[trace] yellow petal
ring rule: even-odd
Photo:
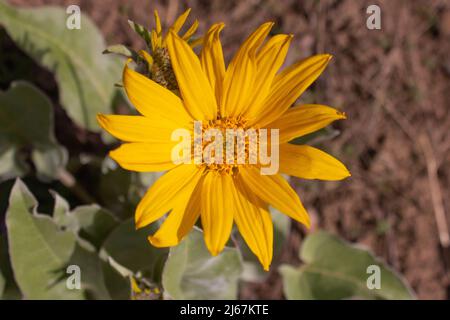
[[[186,31],[182,38],[187,41],[188,40],[189,40],[192,35],[197,31],[199,25],[199,21],[196,19],[189,29]]]
[[[204,233],[205,244],[212,255],[216,255],[221,252],[229,238],[232,229],[234,208],[234,195],[236,192],[232,177],[228,174],[222,175],[213,171],[209,171],[204,178],[202,191],[201,208],[201,220]]]
[[[200,57],[202,68],[208,78],[211,85],[215,93],[218,102],[220,97],[220,92],[225,72],[225,66],[223,54],[222,47],[219,36],[221,29],[222,31],[224,24],[222,23],[212,25],[207,33],[204,40],[204,45],[201,52]]]
[[[145,143],[137,142],[135,143],[127,143],[123,144],[118,148],[109,153],[110,157],[116,161],[122,168],[133,171],[141,172],[166,171],[176,166],[172,158],[172,150],[176,142],[165,142]]]
[[[261,108],[261,112],[255,121],[250,124],[258,123],[259,126],[262,127],[275,120],[283,114],[298,98],[319,76],[323,71],[331,58],[331,55],[325,54],[321,54],[310,57],[299,62],[284,70],[275,77],[269,95],[264,102]]]
[[[229,67],[224,77],[223,86],[221,97],[220,112],[223,117],[236,117],[241,114],[247,109],[251,102],[250,99],[253,93],[254,81],[257,75],[256,72],[256,67],[255,58],[248,55],[247,57],[243,58],[241,62],[231,69]]]
[[[157,33],[155,30],[151,30],[150,35],[151,39],[151,44],[153,52],[154,52],[159,48],[161,47],[161,38]]]
[[[338,160],[326,153],[318,149],[304,145],[294,145],[286,143],[280,146],[280,171],[286,174],[306,179],[335,180],[341,180],[351,175],[345,166]]]
[[[137,282],[133,276],[130,277],[131,282],[131,286],[133,293],[134,293],[138,294],[142,292],[142,290],[137,283]]]
[[[309,228],[310,226],[310,222],[309,217],[298,196],[295,192],[281,175],[261,175],[258,168],[253,167],[249,167],[240,169],[239,173],[242,178],[242,180],[249,189],[264,202],[271,205],[287,215],[303,224]]]
[[[140,50],[139,53],[140,56],[146,61],[149,66],[152,66],[153,62],[153,58],[148,52],[144,50]]]
[[[171,135],[174,129],[173,123],[162,118],[155,117],[151,118],[140,116],[112,115],[97,114],[97,120],[102,127],[105,130],[115,137],[123,141],[132,142],[146,142],[151,143],[160,142],[165,142],[169,143],[171,140]]]
[[[273,226],[271,216],[267,209],[262,206],[254,205],[259,202],[256,197],[245,185],[239,177],[236,181],[237,191],[236,208],[234,214],[234,220],[242,236],[251,250],[258,258],[264,269],[264,270],[268,271],[272,260],[273,252]]]
[[[322,105],[309,104],[307,105],[302,105],[289,108],[283,115],[273,122],[268,125],[268,128],[279,129],[279,139],[280,143],[288,142],[294,138],[299,137],[314,132],[327,126],[331,123],[336,120],[346,119],[345,114],[333,108]]]
[[[173,69],[176,76],[182,97],[185,105],[194,119],[199,120],[211,120],[216,118],[217,110],[217,105],[213,91],[205,74],[203,73],[199,59],[189,45],[177,35],[173,32],[170,32],[167,38],[167,45]]]
[[[201,206],[201,193],[202,179],[198,183],[187,203],[180,203],[180,206],[174,207],[157,232],[153,236],[149,236],[148,238],[151,244],[157,247],[168,247],[177,245],[190,231],[200,216]]]
[[[198,37],[200,38],[193,39],[192,38],[190,42],[189,43],[190,47],[193,48],[194,48],[203,44],[204,40],[204,37]]]
[[[268,22],[263,24],[259,27],[246,39],[237,52],[230,63],[230,66],[237,64],[239,60],[248,55],[249,51],[250,52],[256,55],[256,52],[266,38],[274,24],[273,22]]]
[[[250,106],[245,113],[245,117],[248,119],[254,119],[261,111],[260,109],[265,98],[266,98],[270,91],[271,86],[277,72],[283,64],[291,42],[292,40],[292,35],[287,35],[281,34],[270,38],[258,53],[256,62],[257,66],[257,77],[256,77]]]
[[[124,87],[131,102],[142,115],[151,118],[155,117],[165,119],[173,123],[172,127],[183,127],[192,122],[192,119],[187,112],[181,100],[172,92],[153,81],[131,69],[126,65],[124,69],[123,78]]]
[[[141,228],[157,220],[172,209],[180,206],[189,200],[202,174],[202,170],[194,165],[179,165],[166,173],[152,185],[142,199],[137,207],[135,215],[136,227]]]
[[[155,8],[154,12],[154,16],[156,28],[156,31],[158,35],[161,35],[162,31],[162,27],[160,18],[157,10]]]
[[[176,33],[178,33],[183,26],[191,10],[191,8],[188,8],[183,14],[178,17],[172,26],[171,29],[172,30]]]
[[[257,77],[256,68],[256,51],[263,42],[274,24],[270,22],[262,25],[250,35],[240,48],[232,60],[227,69],[224,77],[222,93],[220,103],[220,112],[222,116],[237,116],[243,113],[249,107],[253,93],[255,78]]]

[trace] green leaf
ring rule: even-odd
[[[88,298],[97,299],[128,299],[130,296],[130,287],[128,279],[119,274],[108,262],[101,258],[98,251],[107,237],[111,232],[119,223],[109,212],[101,208],[97,205],[80,206],[71,211],[66,200],[54,192],[55,204],[53,215],[53,219],[59,227],[71,231],[88,242],[78,240],[78,243],[70,260],[70,264],[78,265],[82,271],[82,285]],[[92,243],[95,247],[91,246]]]
[[[80,268],[81,276],[81,286],[87,299],[95,299],[100,300],[111,299],[111,296],[105,283],[105,278],[103,270],[103,262],[93,247],[84,242],[78,242],[76,245],[69,262],[68,265],[75,265]]]
[[[73,230],[76,230],[77,225],[71,225],[72,220],[68,215],[70,208],[69,204],[66,199],[62,197],[57,193],[53,191],[50,191],[54,199],[53,220],[60,228],[65,228]]]
[[[113,215],[96,204],[90,205],[80,206],[69,212],[69,207],[66,201],[56,193],[54,193],[55,201],[55,207],[53,217],[53,219],[57,225],[61,228],[72,231],[80,237],[92,244],[97,248],[100,248],[109,234],[119,223]]]
[[[23,174],[26,170],[25,164],[17,164],[16,160],[19,156],[17,153],[23,148],[32,148],[32,159],[35,164],[38,175],[43,179],[55,178],[60,168],[64,167],[67,161],[67,151],[57,143],[54,134],[54,123],[52,106],[50,100],[38,89],[29,83],[23,82],[14,82],[7,92],[0,92],[0,146],[4,151],[1,156],[7,163],[0,165],[0,173],[6,173],[5,178]]]
[[[120,44],[115,44],[117,45],[112,45],[107,47],[103,52],[105,54],[115,54],[128,58],[132,58],[136,62],[138,58],[138,54],[132,49],[124,45]]]
[[[14,278],[13,273],[9,259],[9,252],[7,242],[6,235],[0,234],[0,299],[10,300],[17,299],[21,299],[21,294],[17,286],[17,284]]]
[[[126,219],[134,215],[134,211],[137,204],[141,197],[137,199],[132,199],[134,195],[130,191],[133,186],[133,179],[138,173],[127,171],[120,167],[111,158],[106,157],[98,169],[101,174],[99,178],[98,195],[107,208],[113,212],[122,219]]]
[[[110,233],[119,223],[113,215],[107,211],[103,209],[97,205],[87,205],[85,206],[80,206],[78,207],[70,213],[75,219],[77,219],[80,230],[80,236],[87,240],[91,243],[95,245],[96,247],[100,247]]]
[[[151,47],[151,36],[149,31],[143,26],[130,20],[128,20],[128,22],[130,26],[146,43],[149,48]]]
[[[67,151],[64,147],[57,145],[44,150],[36,149],[33,150],[31,156],[33,162],[36,168],[38,178],[45,181],[50,179],[54,179],[58,178],[59,169],[65,167],[67,160],[68,156]]]
[[[5,289],[6,281],[0,270],[0,299],[3,295],[4,289]]]
[[[0,0],[0,24],[4,26],[8,33],[18,46],[40,64],[54,72],[60,89],[60,102],[74,121],[81,126],[95,131],[99,130],[95,117],[97,113],[109,113],[116,90],[113,85],[120,77],[121,64],[117,57],[101,55],[105,47],[105,42],[100,32],[87,16],[81,14],[81,29],[75,29],[71,30],[66,27],[66,21],[69,16],[63,8],[42,6],[38,8],[15,8]]]
[[[0,93],[1,115],[0,119],[1,123],[0,128],[3,141],[21,145],[33,144],[37,146],[44,146],[55,144],[56,142],[53,132],[52,106],[50,100],[40,90],[30,83],[24,82],[14,82],[7,92]]]
[[[79,237],[78,242],[72,255],[69,264],[78,265],[82,272],[82,286],[88,298],[93,299],[128,299],[130,296],[130,287],[128,279],[122,276],[106,261],[100,257],[99,250],[107,237],[111,232],[120,223],[109,212],[101,208],[96,204],[77,207],[71,211],[66,200],[54,192],[55,204],[53,215],[53,219],[59,227],[71,231]]]
[[[197,299],[201,300],[214,299],[236,299],[238,290],[238,282],[242,269],[242,259],[237,249],[226,247],[219,255],[214,257],[210,254],[205,245],[202,232],[195,227],[186,238],[177,246],[171,248],[163,273],[163,287],[168,298],[177,299]]]
[[[356,297],[372,299],[412,299],[413,295],[403,279],[383,262],[376,258],[368,250],[348,244],[337,237],[324,232],[315,232],[306,238],[301,249],[300,258],[306,263],[298,269],[288,265],[283,265],[279,268],[283,278],[284,294],[289,299],[342,299]],[[372,284],[374,273],[368,269],[369,265],[379,267],[380,283],[380,288],[369,289],[368,283]]]
[[[115,262],[136,274],[140,274],[155,281],[158,281],[161,273],[161,266],[169,250],[152,247],[147,238],[147,237],[156,231],[157,226],[153,224],[147,227],[136,230],[135,228],[134,217],[125,221],[112,231],[103,244],[102,253],[102,257],[111,257]]]
[[[79,290],[70,290],[66,287],[65,274],[65,269],[69,262],[76,245],[76,239],[74,234],[68,231],[61,231],[49,216],[39,214],[35,211],[37,203],[34,197],[28,190],[21,180],[17,180],[12,189],[6,219],[10,258],[15,278],[20,289],[26,299],[84,299],[83,292]]]
[[[0,298],[2,297],[6,286],[6,279],[4,275],[3,274],[3,270],[2,272],[3,266],[2,268],[3,263],[0,263]],[[2,238],[0,233],[0,249],[3,251],[4,249],[2,245]],[[2,253],[4,252],[0,252],[0,254],[4,254]]]
[[[15,149],[11,148],[3,152],[0,152],[0,181],[9,179],[15,177],[22,176],[29,170],[28,166],[18,155]]]
[[[123,276],[112,266],[110,262],[105,262],[107,261],[102,260],[101,265],[102,263],[102,271],[105,284],[110,296],[114,300],[126,300],[130,299],[131,293],[131,285],[128,277]]]
[[[107,263],[101,258],[97,249],[111,231],[118,223],[109,213],[95,205],[77,207],[71,212],[67,201],[54,192],[55,202],[53,217],[36,213],[37,201],[21,181],[17,180],[11,192],[10,205],[7,214],[7,228],[10,245],[11,261],[15,277],[22,292],[27,299],[82,299],[86,298],[95,299],[125,298],[129,297],[129,282],[118,273]],[[81,284],[81,290],[71,290],[66,288],[66,279],[69,275],[65,269],[70,265],[75,265],[80,268]]]

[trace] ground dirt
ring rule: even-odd
[[[327,70],[301,100],[327,104],[346,112],[348,119],[334,125],[340,135],[317,145],[345,162],[353,173],[350,179],[339,182],[293,181],[313,219],[315,228],[322,228],[354,242],[366,245],[404,275],[420,299],[448,299],[449,280],[435,214],[443,209],[450,221],[450,120],[448,95],[450,91],[450,1],[427,1],[330,1],[268,0],[231,1],[215,0],[190,1],[90,0],[9,0],[14,4],[26,6],[79,4],[82,11],[92,17],[104,34],[109,44],[124,43],[139,49],[143,44],[130,29],[127,23],[128,18],[146,25],[152,25],[152,13],[155,8],[159,10],[164,21],[172,21],[184,9],[192,7],[192,15],[201,19],[200,28],[202,32],[213,22],[224,21],[227,26],[222,35],[225,55],[228,59],[248,34],[261,23],[270,20],[276,22],[275,31],[295,34],[286,64],[316,53],[332,53],[334,58]],[[275,268],[282,262],[298,263],[298,251],[306,231],[298,226],[293,226],[290,238],[281,255],[275,261],[267,281],[261,284],[245,284],[240,297],[250,299],[283,299],[280,277]],[[382,30],[368,30],[366,26],[366,9],[371,3],[381,6]],[[90,137],[92,149],[102,145],[90,134],[77,131],[81,137]],[[64,136],[65,125],[57,130]]]

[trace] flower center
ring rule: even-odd
[[[260,134],[259,130],[247,126],[248,120],[238,117],[236,118],[217,118],[217,119],[194,124],[194,140],[193,151],[195,163],[211,171],[215,171],[221,174],[229,174],[233,175],[237,173],[240,166],[251,165],[257,165],[258,161],[257,153],[260,145]]]

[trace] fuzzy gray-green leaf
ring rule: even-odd
[[[157,281],[160,277],[160,267],[162,262],[167,254],[167,249],[161,249],[151,246],[147,239],[148,236],[156,231],[155,226],[153,225],[136,230],[133,218],[125,221],[112,231],[104,242],[102,249],[102,254],[105,258],[110,257],[116,262],[136,274],[138,273],[152,280]]]
[[[6,151],[0,152],[2,159],[0,174],[3,173],[3,178],[10,178],[25,173],[28,168],[24,164],[20,164],[18,152],[21,148],[31,148],[32,152],[31,157],[35,165],[38,176],[44,179],[55,178],[59,169],[65,166],[67,159],[67,151],[57,143],[54,134],[54,123],[52,106],[50,101],[41,91],[31,84],[24,82],[14,82],[6,92],[0,92],[0,148]]]
[[[9,244],[9,250],[14,276],[21,291],[26,299],[84,299],[83,292],[79,290],[69,290],[66,286],[66,268],[76,245],[75,235],[70,232],[59,230],[50,217],[36,213],[35,209],[37,204],[36,200],[21,181],[17,180],[11,192],[6,220]]]
[[[413,295],[409,288],[401,277],[383,262],[375,257],[368,250],[351,245],[337,237],[324,232],[317,232],[308,236],[304,242],[301,250],[300,257],[305,264],[298,268],[288,265],[283,265],[279,268],[283,278],[284,295],[289,299],[342,299],[356,297],[371,299],[412,299]],[[368,285],[375,274],[371,269],[374,265],[379,270],[380,288]]]
[[[114,84],[121,76],[121,65],[117,57],[101,55],[106,45],[100,32],[87,16],[81,14],[81,20],[80,29],[70,29],[66,27],[66,22],[69,16],[64,9],[56,7],[22,8],[17,8],[7,5],[5,1],[0,0],[0,24],[4,27],[15,43],[38,63],[54,72],[59,87],[61,104],[76,123],[81,126],[93,130],[99,130],[96,120],[96,113],[110,113],[113,98],[116,91]]]
[[[196,228],[177,246],[171,248],[163,273],[163,286],[167,297],[174,299],[196,299],[200,300],[215,299],[236,299],[239,279],[242,269],[242,260],[237,249],[227,247],[218,255],[214,257],[209,253],[204,243],[203,234]]]

